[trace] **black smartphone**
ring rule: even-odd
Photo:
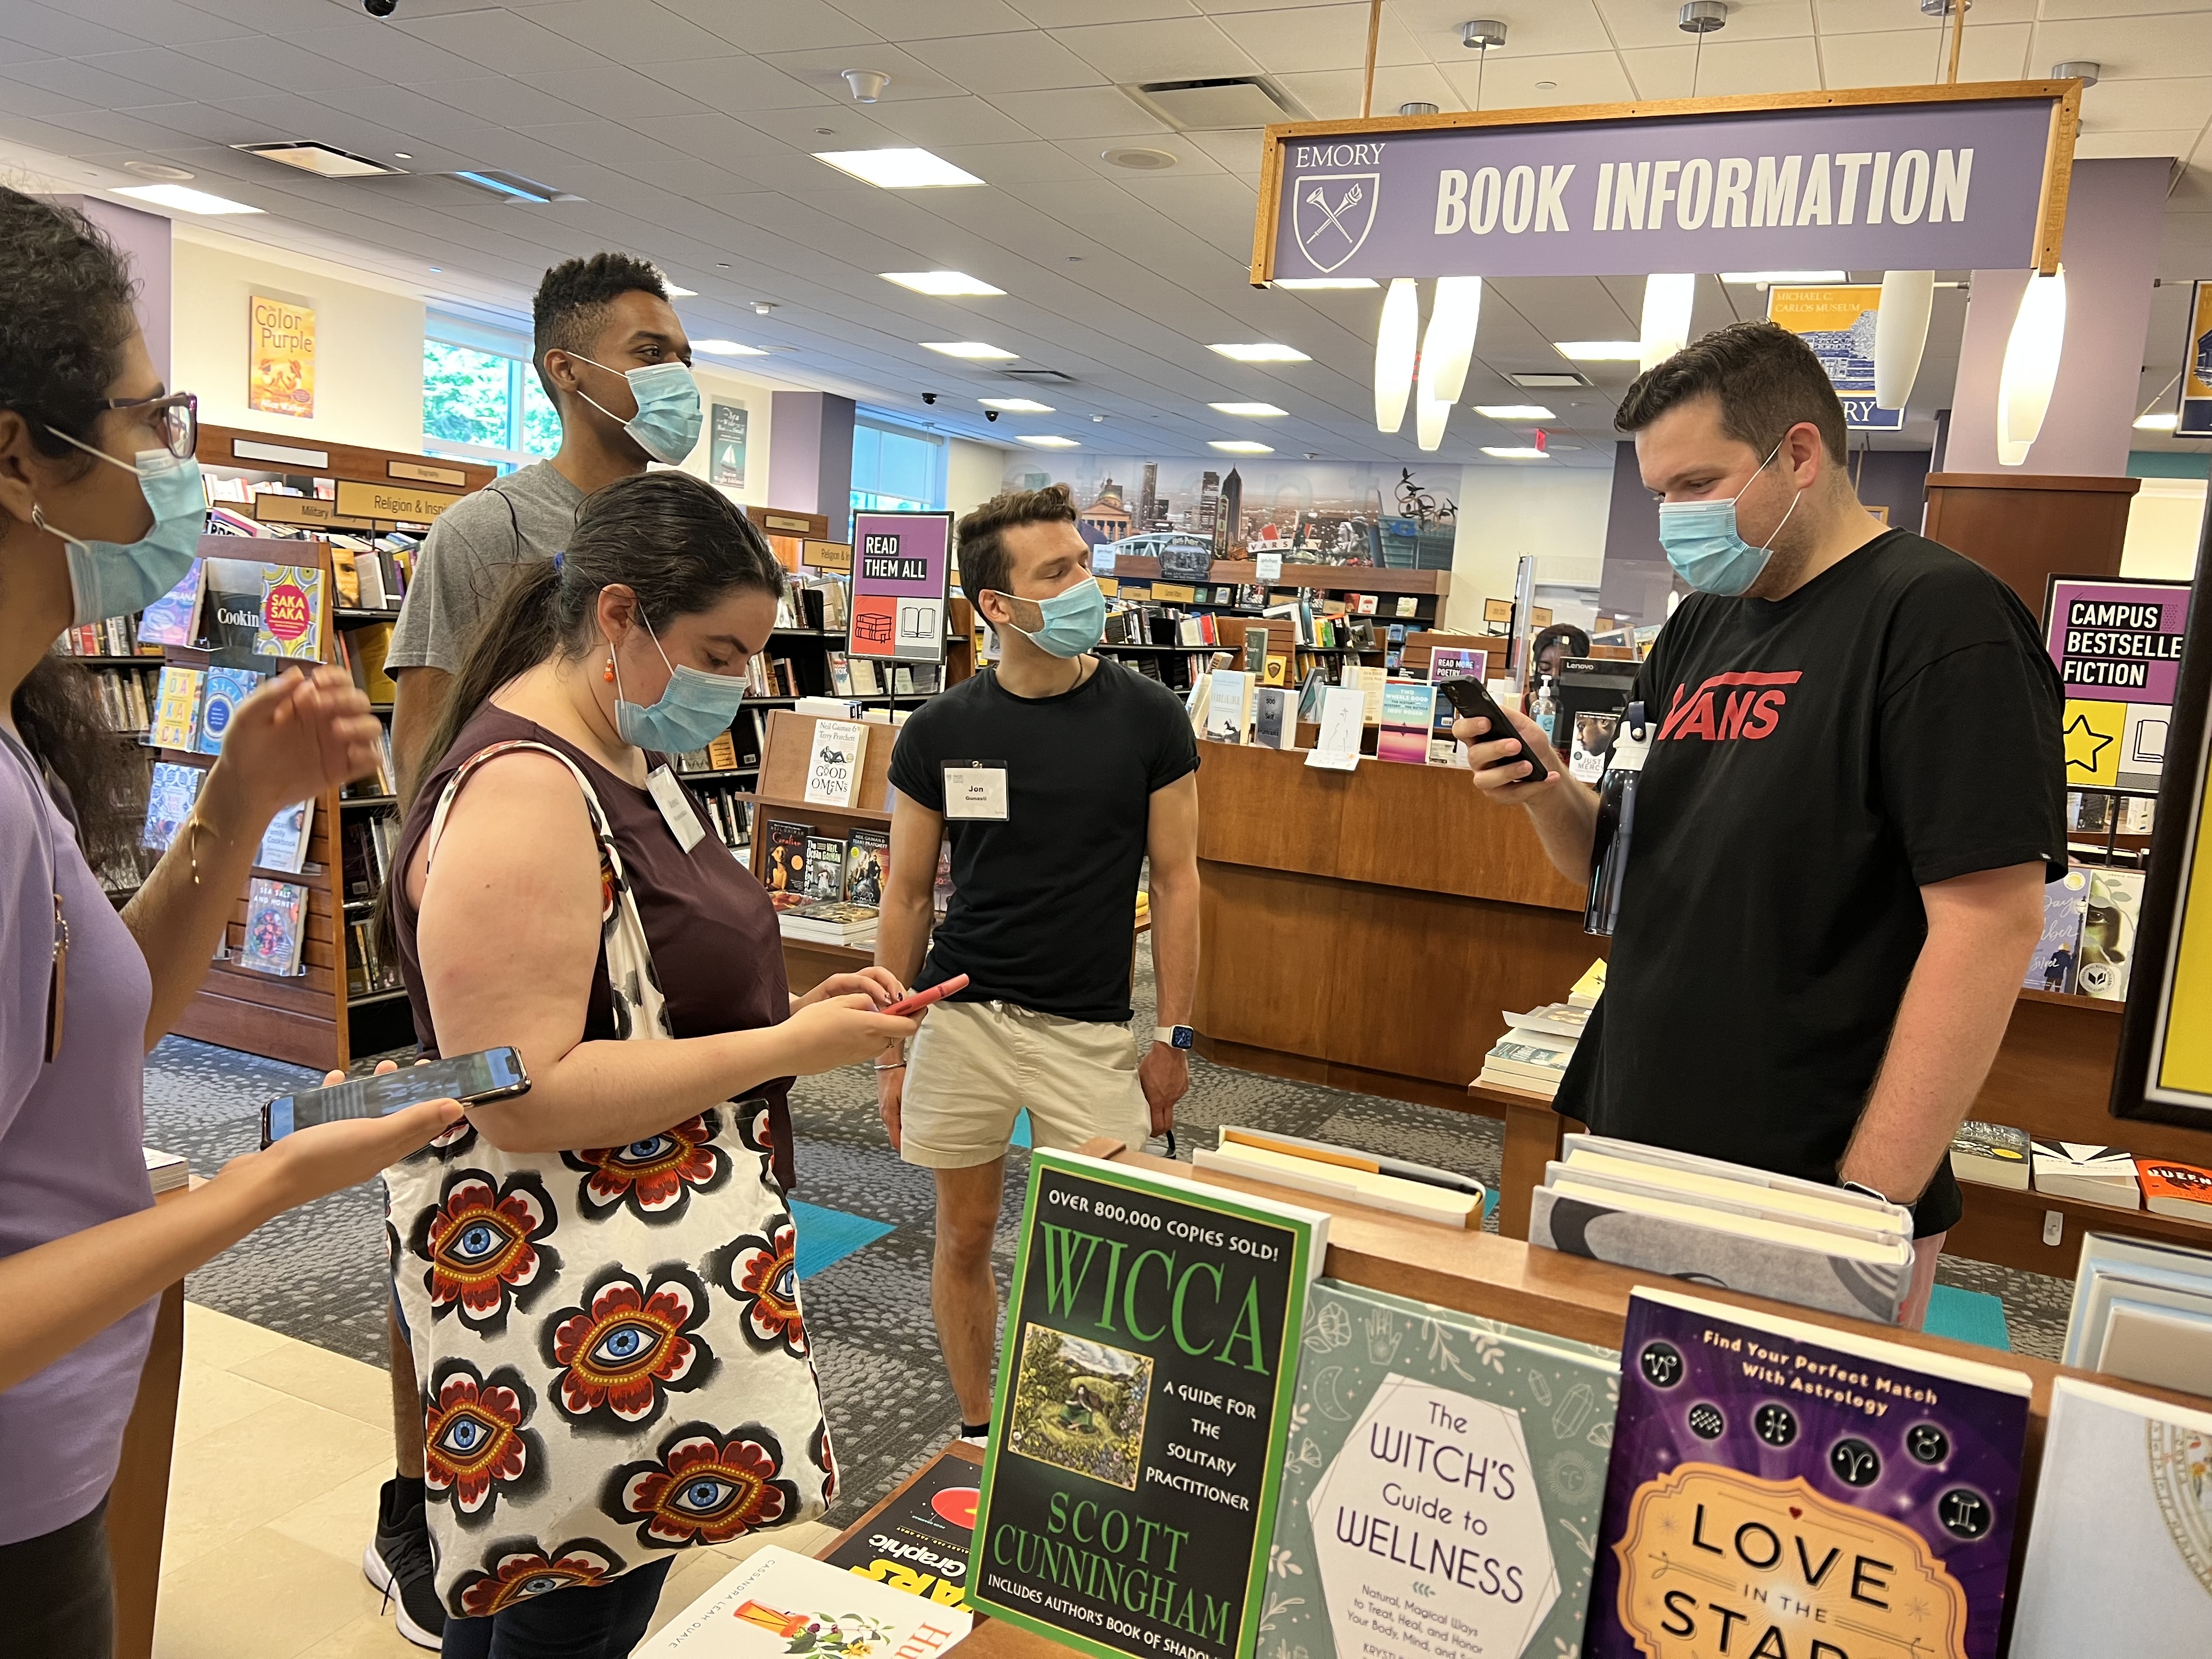
[[[261,1144],[264,1149],[298,1129],[337,1121],[384,1115],[423,1102],[454,1097],[467,1106],[526,1094],[531,1084],[520,1056],[512,1047],[501,1047],[317,1089],[279,1097],[265,1103],[261,1115]]]
[[[1517,739],[1520,735],[1481,682],[1471,678],[1458,678],[1440,682],[1439,689],[1461,718],[1485,717],[1489,722],[1490,738],[1511,738]],[[1549,775],[1549,770],[1525,741],[1522,741],[1520,758],[1528,761],[1532,770],[1516,781],[1532,784],[1540,782]],[[1510,759],[1498,764],[1512,764]]]

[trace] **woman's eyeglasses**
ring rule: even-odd
[[[123,410],[138,412],[170,453],[180,459],[191,459],[196,451],[198,432],[198,402],[196,393],[176,392],[145,398],[113,398],[103,400],[94,406],[102,410]]]

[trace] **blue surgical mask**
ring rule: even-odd
[[[687,665],[670,665],[671,677],[665,689],[652,706],[640,706],[623,697],[617,662],[615,711],[617,734],[625,744],[676,755],[698,750],[730,729],[742,704],[746,683],[740,678],[708,673]],[[645,623],[647,635],[668,662],[648,622]]]
[[[1081,583],[1048,599],[1026,601],[1038,605],[1042,620],[1040,629],[1033,633],[1009,623],[1007,626],[1054,657],[1072,659],[1094,648],[1102,639],[1107,611],[1106,598],[1095,578],[1086,578]],[[1012,600],[1018,597],[1001,592],[1001,597]]]
[[[679,465],[696,446],[703,420],[701,396],[691,370],[686,364],[672,362],[623,370],[636,404],[636,413],[623,423],[623,429],[653,458],[671,465]],[[611,420],[622,420],[579,386],[580,394]],[[611,373],[619,372],[576,354],[580,360]]]
[[[1737,531],[1736,504],[1744,490],[1735,498],[1660,504],[1660,540],[1672,568],[1695,590],[1721,596],[1741,596],[1757,581],[1771,557],[1772,543],[1794,510],[1800,491],[1766,544],[1755,547],[1745,543]],[[1779,442],[1744,487],[1745,490],[1779,450]]]
[[[180,459],[165,448],[137,453],[134,466],[56,430],[55,435],[100,459],[135,475],[155,519],[147,534],[128,545],[79,538],[50,523],[34,503],[33,523],[65,543],[76,626],[139,611],[170,591],[188,574],[205,525],[207,505],[197,459]]]

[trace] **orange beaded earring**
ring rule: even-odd
[[[616,672],[611,648],[607,662],[603,670],[603,682],[613,684],[616,678]]]

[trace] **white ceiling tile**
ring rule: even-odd
[[[725,55],[727,43],[719,36],[648,0],[623,0],[620,5],[607,5],[604,0],[563,0],[532,8],[528,21],[612,61],[625,64]]]
[[[574,113],[567,105],[526,83],[500,76],[479,76],[465,78],[419,82],[405,89],[446,107],[452,112],[442,118],[428,111],[419,111],[410,119],[433,135],[448,131],[457,125],[489,124],[509,127],[548,120],[562,112]],[[345,97],[367,97],[372,103],[386,95],[382,88],[362,94],[346,94]]]
[[[1043,31],[1031,29],[1016,33],[910,42],[913,55],[971,91],[988,94],[1100,85],[1103,78],[1097,70]]]
[[[82,101],[33,82],[0,79],[0,110],[10,114],[40,118],[69,112],[82,112],[90,107]]]
[[[814,152],[905,146],[908,141],[859,106],[848,103],[841,107],[827,106],[793,109],[735,110],[733,117],[811,155]],[[826,164],[810,161],[810,166],[821,170]],[[824,178],[838,176],[823,172]]]
[[[264,36],[252,41],[251,50],[242,50],[233,42],[183,43],[175,48],[180,54],[246,74],[263,86],[298,93],[313,93],[338,88],[384,83],[362,69],[331,60],[280,40]],[[465,66],[453,72],[465,72]]]
[[[704,107],[700,101],[672,86],[622,65],[610,63],[593,69],[532,73],[512,77],[579,110],[615,119],[645,116],[697,112]]]
[[[1036,27],[1060,27],[1085,24],[1186,18],[1197,15],[1200,8],[1190,0],[1010,0]]]
[[[1525,54],[1550,54],[1613,50],[1613,41],[1593,0],[1547,0],[1540,8],[1515,7],[1510,15],[1507,45],[1486,55],[1466,49],[1462,38],[1462,24],[1475,15],[1495,15],[1497,9],[1468,3],[1469,0],[1394,0],[1391,8],[1414,39],[1439,63],[1450,63],[1486,55],[1501,63]]]
[[[477,65],[507,74],[587,68],[603,60],[600,54],[538,23],[534,14],[527,16],[510,9],[493,8],[428,18],[409,16],[403,21],[406,33]]]
[[[167,45],[238,38],[253,32],[247,27],[181,0],[70,0],[69,11],[82,22],[106,27],[132,41]]]
[[[2040,14],[2048,20],[2089,17],[2120,18],[2196,12],[2202,9],[2203,0],[2041,0]],[[2026,3],[2026,0],[2012,0],[2014,5]],[[1970,17],[1968,33],[1972,33],[1972,21]]]
[[[2155,128],[2202,128],[2212,116],[2212,77],[2197,77],[2105,82],[2088,90],[2082,105],[2084,131],[2099,133]]]
[[[1026,128],[980,97],[969,96],[881,102],[872,112],[876,120],[914,144],[940,152],[947,146],[1017,144],[1033,137]]]
[[[1924,33],[1929,37],[1923,58],[1933,53],[1935,35],[1948,31],[1948,24],[1920,10],[1917,0],[1814,0],[1818,27],[1824,37],[1843,33],[1882,32]],[[2045,14],[2056,14],[2058,0],[1977,0],[1969,9],[1962,46],[1962,58],[1978,30],[1995,23],[2033,21],[2040,4]],[[1898,83],[1911,84],[1922,78],[1917,76]],[[2130,3],[2129,9],[2146,9]]]
[[[1364,65],[1370,7],[1366,4],[1342,3],[1285,9],[1247,11],[1214,16],[1214,24],[1266,71],[1276,74],[1336,70]],[[1426,57],[1391,9],[1386,8],[1377,40],[1377,64],[1393,65],[1425,61]]]
[[[1097,87],[1040,92],[1001,93],[990,95],[989,100],[1030,131],[1048,139],[1086,137],[1134,137],[1166,132],[1170,129],[1116,88]]]
[[[1679,6],[1644,0],[1596,0],[1598,9],[1615,44],[1623,50],[1668,46],[1692,38],[1679,27]],[[1812,35],[1811,0],[1730,0],[1725,30],[1708,37],[1709,46],[1722,40],[1766,39]],[[1981,19],[1969,19],[1969,33]]]
[[[433,78],[453,74],[453,55],[441,47],[376,21],[365,19],[324,27],[289,33],[279,37],[301,48],[397,83]],[[333,9],[330,15],[343,16]]]
[[[0,13],[0,37],[20,44],[39,56],[63,57],[123,49],[138,43],[129,35],[105,26],[29,0],[12,0]]]
[[[927,5],[916,5],[913,0],[837,0],[839,10],[886,38],[908,42],[943,37],[975,35],[1030,29],[1036,26],[1006,0],[930,0]]]
[[[946,76],[897,46],[878,43],[862,47],[833,47],[763,54],[763,60],[802,83],[826,92],[835,100],[853,104],[849,86],[842,78],[846,70],[869,69],[883,71],[891,77],[880,102],[956,96],[967,89],[953,76]]]
[[[1479,82],[1484,106],[1492,109],[1621,101],[1636,96],[1619,54],[1609,52],[1518,57],[1495,54],[1495,61],[1482,65],[1471,53],[1468,62],[1448,62],[1441,67],[1464,108],[1474,108]]]
[[[1694,44],[1624,51],[1621,55],[1641,98],[1687,98],[1694,94],[1702,96],[1746,94],[1782,88],[1796,88],[1817,87],[1820,70],[1810,35],[1706,43],[1702,51]]]
[[[1254,72],[1258,65],[1232,42],[1213,19],[1192,18],[1157,21],[1111,23],[1054,30],[1054,38],[1110,80],[1124,84],[1152,80],[1237,76]]]
[[[661,0],[670,11],[696,23],[743,51],[757,53],[866,45],[884,37],[823,0],[754,0],[738,8],[727,0]]]
[[[1122,147],[1091,140],[1069,140],[1058,142],[1056,146],[1098,176],[1110,179],[1118,186],[1132,186],[1146,178],[1158,176],[1117,166],[1105,160],[1105,152]],[[1219,162],[1188,136],[1180,134],[1153,141],[1142,147],[1173,154],[1178,158],[1176,168],[1166,170],[1182,174],[1215,174],[1222,171]]]
[[[205,104],[181,103],[137,112],[141,118],[149,118],[192,137],[226,146],[235,143],[258,142],[270,137],[270,125],[248,112]]]
[[[833,106],[828,92],[806,85],[757,58],[736,55],[702,59],[641,64],[640,72],[686,94],[714,109],[735,115],[754,111]],[[849,106],[848,98],[836,100]]]
[[[2151,129],[2085,131],[2077,136],[2075,155],[2077,159],[2147,156],[2188,157],[2203,130],[2201,125],[2183,128],[2165,130]]]
[[[2097,98],[2106,82],[2130,79],[2212,74],[2212,15],[2201,9],[2190,15],[2098,21],[2045,21],[2036,29],[2032,72],[2039,77],[2057,61],[2087,58],[2102,64],[2100,86],[2088,89],[2084,104]],[[1973,33],[1970,27],[1966,39],[1971,46]]]
[[[1848,88],[1920,83],[1942,78],[1934,55],[1937,46],[1932,32],[1914,31],[1827,36],[1820,46],[1828,88]],[[1961,80],[2018,79],[2029,33],[2028,24],[1990,24],[1968,27],[1961,39]]]
[[[182,129],[165,124],[161,118],[170,112],[198,110],[198,105],[153,106],[143,112],[87,108],[52,111],[45,118],[53,125],[76,135],[64,148],[70,152],[84,149],[89,139],[108,145],[127,147],[140,155],[152,154],[178,139]]]
[[[157,46],[93,55],[76,60],[89,67],[120,75],[176,98],[204,100],[252,94],[266,89],[264,83],[222,66]]]
[[[1374,82],[1373,111],[1377,115],[1395,114],[1402,102],[1431,101],[1445,110],[1459,109],[1472,102],[1472,94],[1458,95],[1442,71],[1426,62],[1413,64],[1378,68]],[[1359,112],[1364,72],[1358,68],[1332,71],[1286,75],[1276,77],[1283,88],[1320,119],[1356,118]]]
[[[781,139],[720,112],[709,112],[692,114],[637,118],[625,124],[675,149],[715,162],[735,156],[788,153],[789,146]]]
[[[1188,141],[1198,146],[1229,173],[1246,180],[1256,190],[1262,149],[1262,135],[1258,129],[1188,134]]]

